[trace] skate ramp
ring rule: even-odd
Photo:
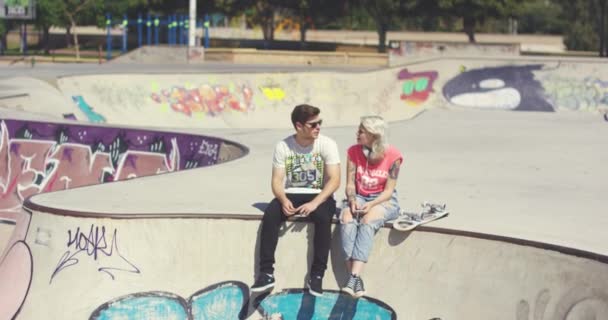
[[[102,75],[65,77],[58,79],[58,86],[66,97],[79,97],[109,123],[196,128],[290,128],[289,115],[294,105],[306,103],[321,107],[327,126],[353,125],[362,114],[379,114],[391,121],[408,120],[427,109],[440,108],[556,112],[578,111],[600,113],[608,110],[608,103],[605,97],[608,87],[605,64],[597,59],[505,58],[470,58],[445,57],[414,62],[390,69],[361,72],[347,72],[229,73],[191,74],[174,75],[166,74],[146,74]]]
[[[338,293],[338,286],[346,280],[336,230],[332,244],[331,262],[324,281],[326,292],[323,298],[315,298],[303,292],[310,255],[312,225],[304,222],[287,222],[278,245],[276,270],[277,286],[270,296],[250,295],[248,286],[254,278],[255,253],[258,246],[260,215],[160,214],[144,217],[64,211],[37,205],[34,199],[25,206],[31,222],[23,239],[7,253],[0,267],[11,271],[0,274],[19,275],[15,288],[29,288],[25,302],[18,312],[18,319],[260,319],[264,316],[280,314],[285,319],[529,319],[604,319],[608,312],[608,270],[606,257],[555,246],[487,235],[428,228],[403,234],[384,227],[379,233],[364,277],[368,298],[356,300]],[[5,304],[0,318],[10,318],[21,302],[11,290],[12,305]]]
[[[248,149],[237,143],[214,137],[192,134],[185,134],[129,128],[122,128],[22,120],[0,119],[0,187],[2,194],[0,201],[0,212],[10,212],[19,211],[23,200],[34,194],[63,190],[89,185],[117,181],[214,165],[240,158],[247,154]]]

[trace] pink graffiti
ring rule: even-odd
[[[174,87],[169,90],[163,90],[159,93],[152,93],[150,97],[154,101],[158,103],[168,103],[173,110],[190,116],[194,113],[203,113],[212,116],[216,116],[228,110],[240,112],[246,112],[253,109],[253,91],[248,87],[244,85],[239,88],[236,92],[231,92],[226,86],[218,85],[214,86],[202,85],[198,88],[189,90],[182,87]],[[239,101],[239,95],[243,98]]]
[[[433,90],[433,85],[438,76],[437,71],[429,71],[423,72],[411,73],[406,69],[402,69],[398,75],[398,79],[402,81],[402,91],[400,97],[403,100],[408,104],[414,106],[420,105],[426,101]]]
[[[0,211],[14,211],[19,210],[25,198],[38,193],[62,190],[83,186],[165,173],[179,170],[179,153],[176,139],[172,140],[172,151],[168,158],[164,153],[145,152],[129,150],[121,155],[115,168],[108,153],[102,152],[92,152],[90,146],[70,143],[58,144],[53,141],[18,139],[9,139],[6,125],[2,121],[1,126],[2,131],[0,143]]]

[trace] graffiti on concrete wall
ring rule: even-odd
[[[72,99],[79,109],[84,113],[87,118],[89,122],[96,123],[105,123],[106,121],[105,117],[102,115],[94,111],[92,107],[85,101],[83,97],[78,95],[79,96],[72,96]]]
[[[55,124],[16,120],[2,120],[0,124],[0,211],[14,211],[19,209],[24,199],[32,194],[68,189],[82,186],[146,176],[211,165],[218,163],[221,140],[209,137],[142,130],[86,126],[67,124]]]
[[[392,308],[381,301],[368,297],[354,299],[349,295],[341,293],[337,291],[325,290],[322,296],[318,297],[308,294],[307,290],[303,289],[286,289],[281,292],[273,294],[262,300],[258,307],[258,311],[265,316],[274,316],[280,319],[338,319],[361,320],[365,319],[388,320],[393,320],[397,318],[396,314]]]
[[[433,91],[433,85],[438,76],[437,71],[431,71],[411,73],[405,68],[398,73],[398,79],[402,81],[401,85],[402,89],[400,97],[407,105],[414,106],[419,106],[425,102],[426,102],[429,96]]]
[[[493,67],[465,70],[447,82],[443,88],[443,94],[447,101],[454,105],[466,107],[531,111],[554,111],[552,104],[548,102],[541,82],[535,78],[533,71],[541,70],[543,65],[509,66]]]
[[[604,318],[608,311],[608,293],[603,287],[586,284],[579,284],[567,289],[567,293],[563,293],[558,297],[552,296],[552,292],[548,289],[541,290],[532,301],[521,299],[517,305],[515,313],[515,319],[518,320],[569,319],[599,319]]]
[[[245,319],[253,314],[247,314],[249,303],[249,289],[246,284],[236,281],[226,281],[208,287],[194,294],[187,300],[174,294],[160,291],[154,292],[137,293],[118,298],[103,304],[92,313],[90,320],[119,320],[168,319],[218,320]],[[394,320],[398,317],[393,309],[382,301],[367,297],[355,299],[349,295],[330,290],[324,292],[323,296],[317,297],[308,294],[307,289],[286,289],[280,292],[269,295],[258,296],[252,303],[260,314],[266,319],[341,319],[356,320],[361,319]]]
[[[260,89],[263,94],[268,100],[273,101],[281,101],[285,98],[286,94],[283,90],[283,89],[277,86],[264,86],[260,87]]]
[[[496,55],[519,55],[519,44],[485,44],[449,42],[425,41],[389,41],[389,54],[391,58],[398,57],[423,56],[448,54],[475,55],[485,55],[489,54]]]
[[[190,117],[194,115],[200,115],[217,116],[230,111],[245,113],[254,109],[253,100],[253,91],[246,85],[237,86],[233,85],[228,86],[222,85],[213,85],[203,84],[196,88],[188,89],[183,86],[174,86],[169,89],[163,89],[150,95],[150,98],[157,103],[169,105],[172,110]]]
[[[564,109],[576,111],[580,110],[593,111],[599,111],[608,110],[608,82],[594,77],[587,77],[581,80],[557,76],[549,74],[540,77],[548,100],[554,105]]]
[[[462,69],[461,73],[446,83],[443,89],[443,93],[448,102],[458,106],[482,108],[489,108],[509,110],[540,111],[553,111],[559,109],[595,111],[608,110],[608,82],[596,77],[579,78],[562,76],[558,74],[559,67],[551,69],[544,69],[545,65],[537,64],[535,65],[491,67],[470,70]]]
[[[25,241],[17,241],[4,251],[4,256],[0,256],[0,293],[2,293],[2,298],[0,301],[0,319],[15,319],[24,303],[30,289],[32,279],[33,267],[33,260],[30,248]]]
[[[140,269],[122,254],[119,247],[118,232],[116,228],[106,234],[106,230],[105,226],[90,225],[90,228],[81,230],[79,226],[74,230],[71,229],[67,231],[67,250],[63,253],[50,278],[49,284],[62,271],[68,268],[73,267],[79,264],[80,260],[88,258],[100,264],[96,271],[108,274],[113,281],[116,273],[127,273],[140,274]]]
[[[228,281],[213,285],[195,293],[187,300],[175,294],[164,292],[148,292],[131,294],[105,303],[96,309],[88,319],[92,320],[152,320],[156,319],[193,320],[217,320],[244,319],[249,299],[249,289],[245,284],[235,281]]]

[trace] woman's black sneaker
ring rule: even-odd
[[[351,274],[345,286],[341,288],[341,291],[346,293],[354,297],[355,295],[355,287],[358,280],[357,281],[358,277],[355,275]]]

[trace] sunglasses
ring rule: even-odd
[[[320,121],[312,122],[307,122],[304,124],[308,126],[312,129],[317,128],[317,127],[322,125],[323,120],[318,120]]]

